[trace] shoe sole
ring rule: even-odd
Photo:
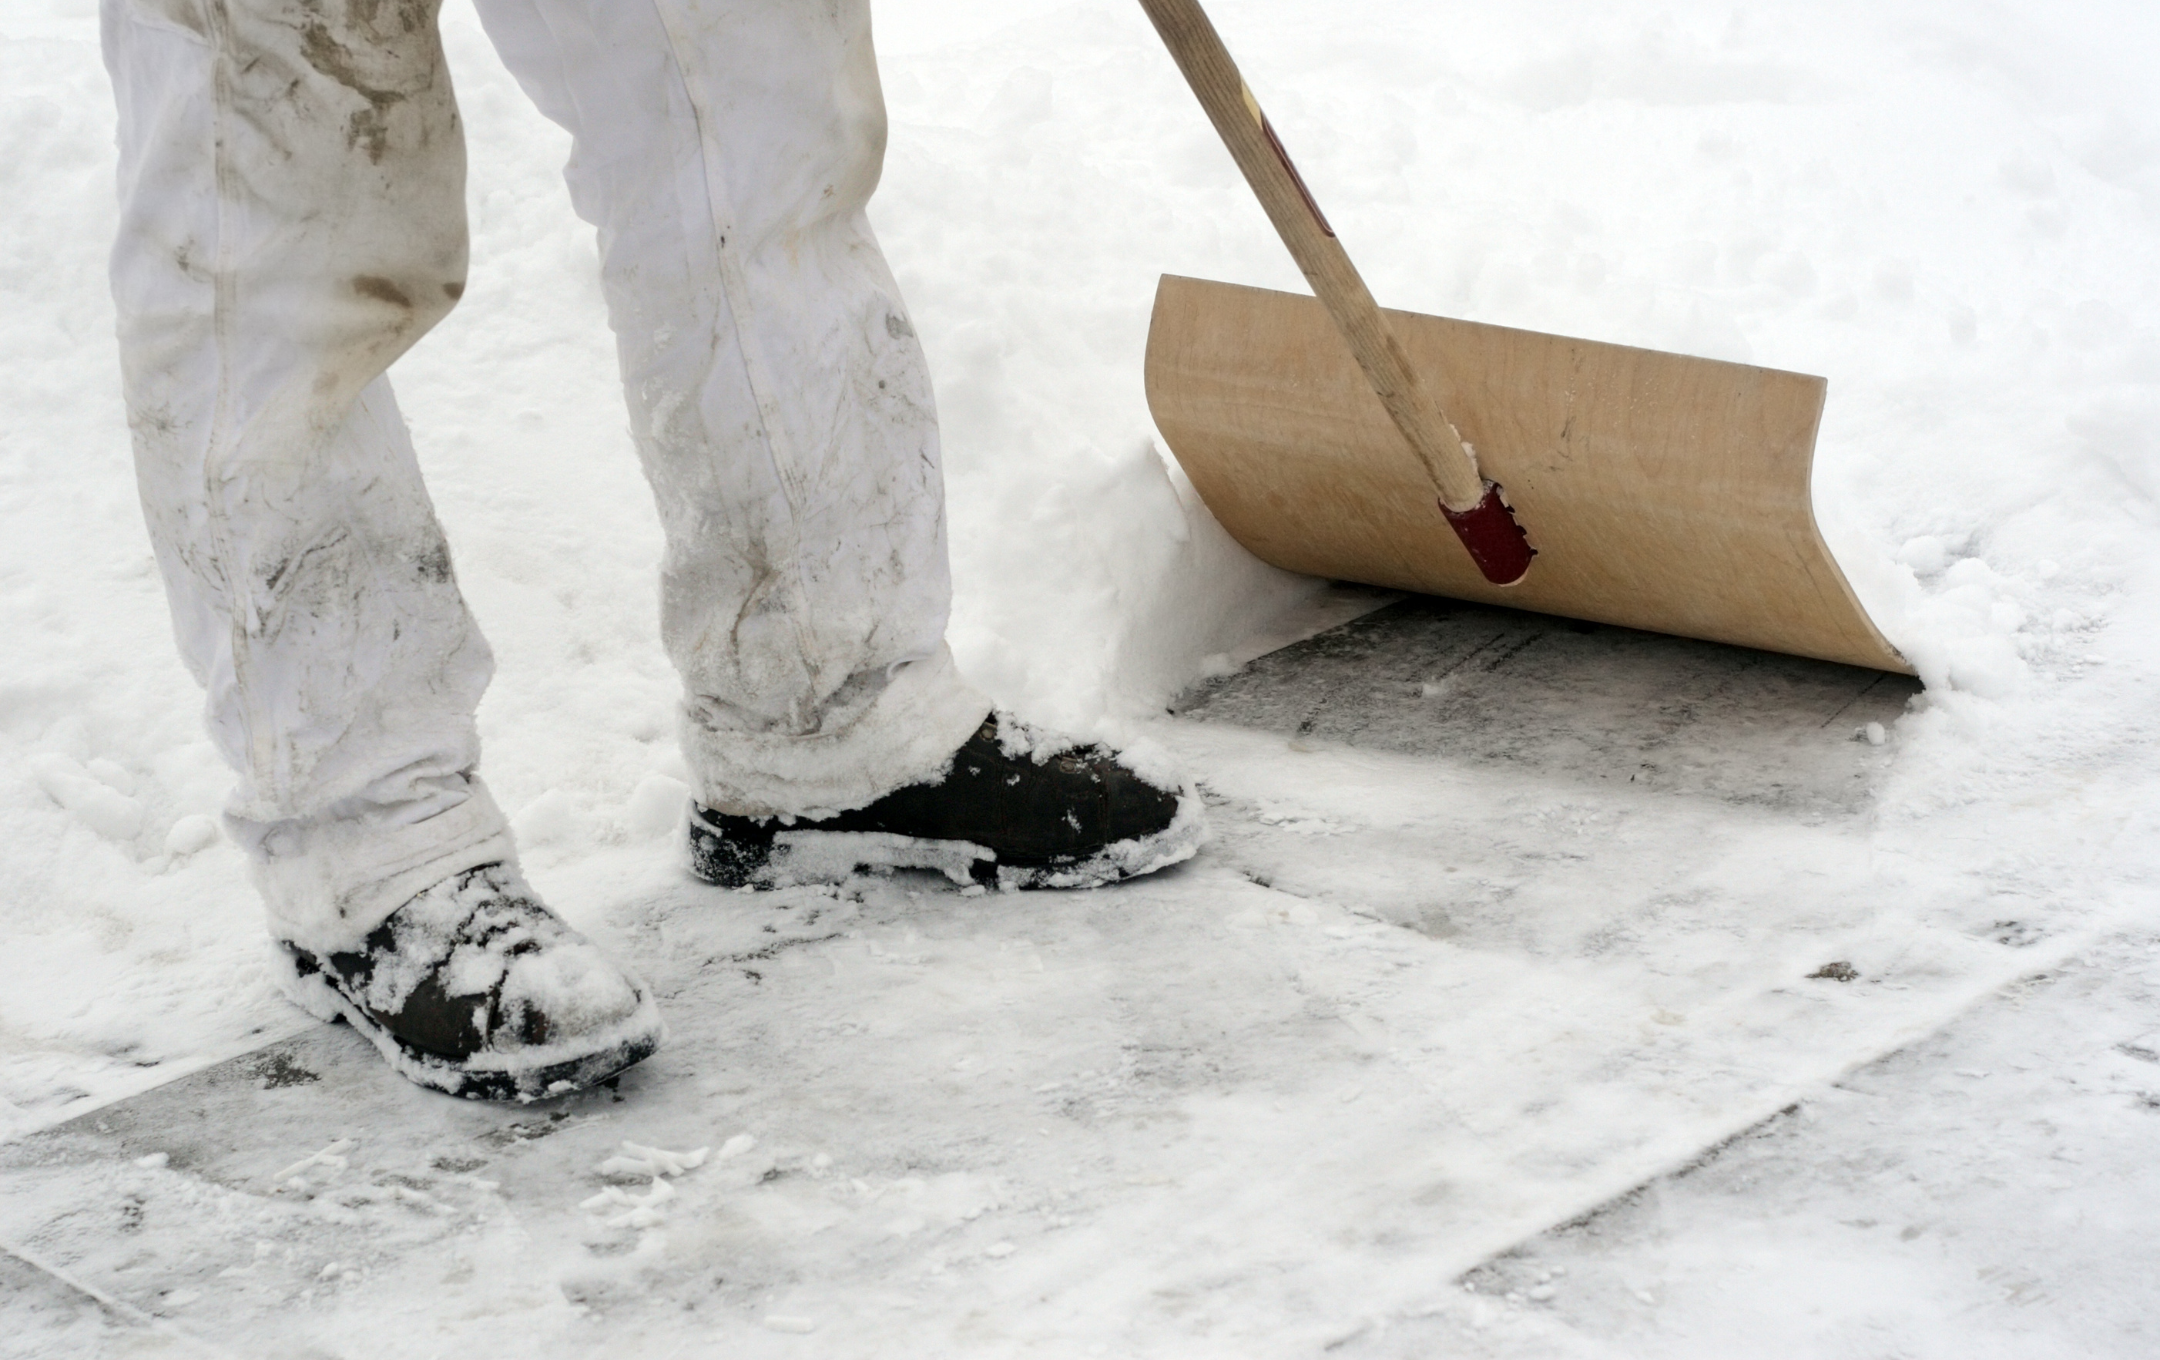
[[[1111,844],[1085,858],[1037,865],[1002,863],[993,849],[971,842],[910,837],[892,833],[824,831],[807,828],[775,831],[768,846],[729,841],[725,830],[706,822],[694,808],[689,822],[691,872],[707,883],[731,889],[771,889],[791,886],[839,884],[857,873],[912,869],[938,872],[960,886],[994,887],[1002,891],[1092,888],[1154,872],[1192,857],[1206,840],[1205,816],[1197,793],[1188,789],[1180,799],[1176,817],[1160,832]]]
[[[654,1053],[666,1037],[666,1028],[648,988],[637,982],[639,1005],[632,1015],[599,1036],[581,1042],[528,1049],[514,1055],[484,1052],[462,1063],[408,1046],[376,1021],[333,981],[334,974],[307,952],[283,943],[278,951],[288,965],[277,978],[288,999],[325,1023],[346,1023],[369,1040],[391,1067],[415,1084],[461,1098],[525,1103],[570,1094],[612,1078]]]

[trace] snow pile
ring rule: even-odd
[[[715,1155],[712,1149],[703,1146],[686,1153],[676,1153],[626,1140],[621,1143],[621,1151],[600,1162],[599,1174],[619,1179],[645,1180],[649,1183],[642,1194],[634,1194],[619,1185],[611,1185],[580,1202],[579,1207],[590,1214],[605,1215],[605,1228],[655,1229],[667,1221],[666,1205],[676,1198],[677,1191],[667,1178],[681,1176],[704,1165],[709,1157],[723,1164],[756,1146],[755,1136],[745,1133],[728,1138]]]
[[[349,1163],[346,1155],[355,1147],[355,1141],[350,1139],[337,1139],[320,1150],[287,1166],[271,1176],[273,1184],[288,1186],[295,1190],[305,1190],[309,1187],[302,1175],[319,1167],[328,1175],[333,1177],[348,1169]]]
[[[602,1175],[657,1179],[667,1176],[678,1176],[703,1165],[712,1151],[709,1147],[700,1147],[685,1153],[675,1153],[624,1140],[620,1152],[604,1160],[598,1168]],[[754,1145],[754,1136],[738,1135],[724,1145],[720,1153],[722,1161]]]

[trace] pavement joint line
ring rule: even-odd
[[[1769,1124],[1798,1106],[1861,1071],[1936,1036],[2013,987],[2057,970],[2073,959],[2135,928],[2127,913],[2124,918],[2074,932],[2058,940],[2013,977],[1976,987],[1946,1012],[1868,1056],[1851,1061],[1831,1075],[1790,1083],[1769,1093],[1723,1133],[1704,1141],[1692,1152],[1670,1160],[1654,1173],[1633,1175],[1622,1188],[1589,1198],[1578,1208],[1555,1217],[1538,1229],[1512,1234],[1509,1239],[1446,1277],[1454,1281],[1517,1251],[1560,1228],[1593,1219],[1653,1185],[1700,1166],[1753,1130]]]
[[[222,1360],[239,1360],[235,1354],[204,1339],[166,1318],[148,1312],[101,1290],[64,1269],[45,1260],[27,1247],[0,1238],[0,1252],[68,1289],[86,1297],[117,1318],[129,1324],[180,1342],[202,1354]]]
[[[212,1050],[209,1054],[182,1064],[176,1064],[151,1085],[114,1094],[88,1105],[69,1107],[46,1122],[33,1123],[0,1140],[0,1148],[37,1137],[61,1126],[142,1097],[226,1062],[260,1052],[317,1030],[323,1023],[303,1014],[286,1025],[268,1025],[248,1036],[246,1047]],[[0,1249],[12,1250],[0,1239]]]

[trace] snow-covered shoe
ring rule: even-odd
[[[368,936],[360,951],[319,956],[287,942],[283,947],[293,967],[287,988],[294,1001],[324,1021],[342,1019],[367,1036],[398,1071],[419,1084],[469,1098],[529,1101],[570,1092],[603,1081],[653,1053],[665,1032],[649,990],[539,902],[515,870],[499,862],[464,871],[415,896]]]
[[[824,818],[749,818],[694,805],[688,826],[692,871],[709,883],[732,888],[840,881],[859,869],[916,868],[941,871],[956,882],[1006,888],[1089,887],[1154,871],[1192,856],[1206,835],[1198,793],[1172,777],[1136,769],[1131,760],[1103,747],[1043,738],[1011,718],[992,714],[939,777],[892,792],[865,807]]]

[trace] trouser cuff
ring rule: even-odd
[[[227,817],[232,836],[250,855],[253,877],[268,909],[272,935],[318,954],[356,950],[376,927],[421,891],[464,870],[495,862],[515,864],[515,848],[506,821],[483,783],[474,775],[453,775],[426,782],[436,785],[415,801],[264,825]]]
[[[962,678],[944,644],[932,657],[898,668],[872,703],[838,731],[801,736],[714,728],[685,711],[681,743],[703,806],[735,816],[825,816],[863,806],[895,789],[935,778],[990,713],[990,701]]]

